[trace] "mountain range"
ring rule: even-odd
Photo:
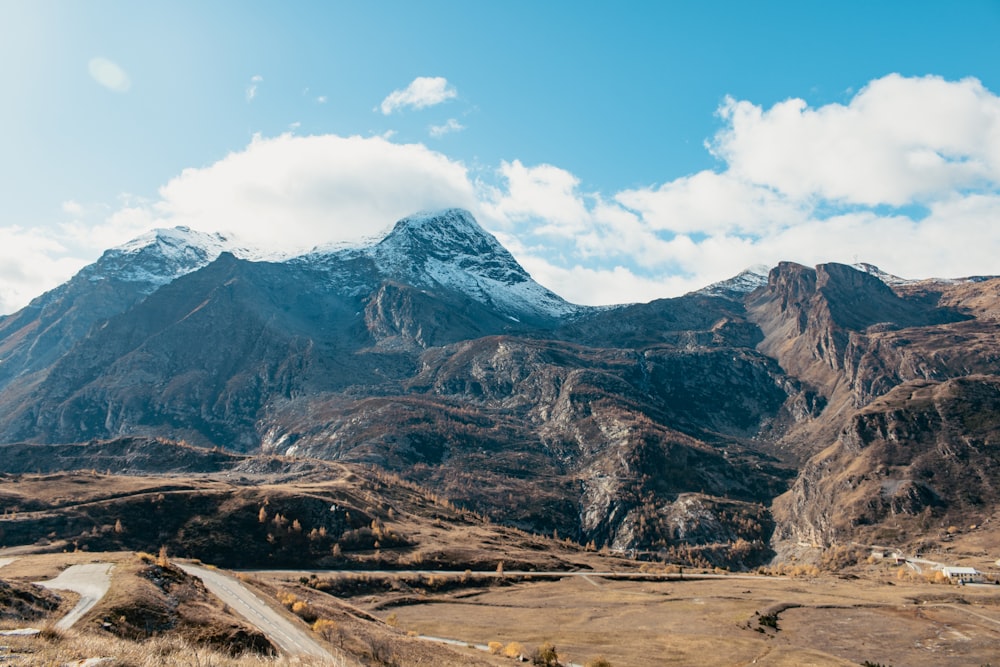
[[[380,241],[269,262],[221,237],[181,228],[156,231],[105,254],[64,284],[0,320],[0,440],[8,468],[32,469],[25,459],[53,444],[93,442],[143,436],[212,448],[359,463],[384,468],[501,523],[619,550],[656,553],[692,563],[750,567],[801,547],[852,542],[919,544],[958,524],[988,531],[998,506],[1000,419],[1000,277],[904,281],[870,266],[784,264],[751,270],[682,297],[609,307],[575,306],[535,282],[503,246],[465,211],[454,209],[405,217]]]

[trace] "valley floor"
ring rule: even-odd
[[[637,667],[669,665],[855,665],[869,663],[912,666],[985,665],[995,660],[1000,642],[1000,586],[955,586],[897,579],[889,566],[877,566],[865,576],[709,576],[691,571],[644,579],[600,573],[551,574],[499,573],[262,571],[234,575],[280,611],[279,599],[293,597],[323,616],[337,609],[337,636],[311,635],[337,655],[354,644],[381,648],[383,656],[356,650],[357,664],[418,664],[412,660],[432,659],[443,665],[512,665],[514,660],[475,649],[492,645],[495,652],[519,643],[527,654],[546,641],[555,645],[563,665],[585,665],[602,655],[611,665]],[[69,565],[97,561],[127,563],[132,554],[59,554],[6,556],[0,552],[0,578],[22,582],[51,577]],[[456,640],[452,646],[437,648],[417,635]],[[99,633],[99,624],[83,622],[74,633]],[[4,638],[21,647],[46,639]],[[374,629],[391,640],[381,644],[371,638]],[[66,605],[41,623],[51,624],[66,610]],[[289,614],[288,618],[309,634],[309,626]],[[274,664],[288,664],[285,656]]]
[[[507,586],[421,595],[395,592],[357,595],[352,602],[410,632],[480,645],[520,643],[529,648],[549,641],[557,647],[561,661],[583,665],[601,655],[613,665],[645,666],[786,665],[858,665],[867,662],[910,666],[983,665],[996,660],[1000,631],[1000,586],[956,586],[827,575],[804,578],[753,576],[700,578],[696,575],[657,581],[587,575],[516,581]],[[273,580],[295,581],[291,573],[269,575]],[[339,574],[343,577],[367,577],[372,575]]]

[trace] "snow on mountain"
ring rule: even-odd
[[[890,286],[907,285],[921,283],[958,284],[980,282],[991,279],[996,276],[968,276],[960,278],[944,278],[910,279],[900,277],[883,271],[876,266],[868,263],[857,263],[852,266],[860,271],[876,276],[885,283]]]
[[[515,319],[520,315],[559,317],[578,312],[580,307],[569,303],[534,281],[502,244],[480,226],[468,211],[456,208],[435,212],[423,212],[400,220],[383,240],[367,251],[381,270],[390,276],[420,287],[434,288],[439,286],[458,291]]]
[[[207,234],[184,227],[168,229],[155,229],[120,246],[107,250],[98,261],[81,271],[91,283],[111,278],[146,285],[150,291],[211,263],[224,251],[238,250],[227,238],[219,234]]]
[[[228,252],[239,258],[251,261],[281,261],[287,259],[287,255],[251,248],[219,233],[206,233],[181,226],[173,228],[159,228],[146,233],[122,245],[107,250],[99,260],[82,271],[90,281],[94,282],[110,278],[147,285],[150,291],[207,265],[216,259],[224,252]]]
[[[421,213],[402,219],[382,238],[363,244],[330,245],[295,257],[282,257],[241,246],[226,236],[201,232],[184,227],[154,230],[104,253],[98,261],[81,271],[80,277],[90,282],[97,282],[111,278],[139,285],[142,292],[149,293],[181,276],[208,265],[226,251],[250,261],[283,261],[312,266],[325,272],[329,280],[345,291],[358,294],[373,289],[384,280],[392,280],[427,289],[446,289],[459,292],[514,319],[523,317],[559,317],[579,312],[582,307],[571,304],[534,281],[505,248],[478,224],[469,212],[459,209],[449,209],[441,211]]]
[[[872,264],[863,262],[852,264],[854,268],[860,271],[879,278],[884,283],[890,286],[910,284],[920,282],[916,280],[903,278],[883,271],[878,267]]]
[[[580,312],[584,307],[572,304],[535,282],[504,246],[480,226],[468,211],[456,208],[415,214],[399,220],[388,234],[367,246],[320,249],[289,261],[321,267],[332,281],[352,292],[374,289],[382,280],[391,280],[430,290],[442,288],[460,293],[494,309],[516,321],[524,317],[558,318]]]
[[[715,283],[695,291],[695,293],[710,296],[717,296],[730,297],[749,293],[762,286],[766,285],[771,268],[763,264],[759,264],[748,268],[732,278]]]

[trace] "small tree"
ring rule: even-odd
[[[298,600],[292,604],[291,609],[292,612],[307,622],[314,622],[317,618],[315,613],[308,601],[302,600]]]
[[[312,630],[329,642],[333,643],[334,638],[339,634],[338,627],[336,623],[330,619],[320,618],[312,625]]]
[[[165,545],[160,547],[160,548],[157,560],[157,564],[161,567],[166,567],[169,565],[169,561],[167,549]]]
[[[537,666],[546,667],[559,667],[558,655],[555,646],[549,642],[545,642],[538,647],[532,657],[532,664]]]
[[[509,643],[504,647],[503,654],[507,657],[516,659],[521,657],[524,653],[524,648],[521,643],[514,641]]]

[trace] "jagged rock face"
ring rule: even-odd
[[[772,271],[767,288],[755,291],[747,300],[749,319],[759,325],[765,336],[757,348],[777,360],[784,370],[819,393],[840,412],[845,404],[853,409],[862,407],[900,382],[918,377],[931,377],[942,364],[926,355],[924,346],[907,347],[914,334],[929,341],[973,318],[953,307],[942,307],[937,300],[925,298],[905,298],[873,275],[845,265],[825,264],[812,269],[791,263],[782,263]],[[928,337],[931,326],[938,328]]]
[[[842,353],[831,362],[817,345],[812,361],[804,361],[805,339],[813,343],[826,334],[811,312],[801,336],[772,349],[785,353],[783,364],[800,368],[842,364],[833,381],[821,385],[830,404],[821,415],[786,433],[784,440],[793,445],[811,438],[814,455],[805,462],[792,489],[774,502],[777,547],[799,543],[827,544],[865,539],[898,544],[917,541],[951,521],[978,523],[991,513],[996,500],[988,480],[997,473],[998,451],[987,444],[993,442],[994,391],[1000,372],[1000,332],[996,325],[997,284],[993,279],[947,283],[907,283],[898,285],[890,298],[878,287],[872,300],[879,308],[861,307],[857,316],[838,312],[823,323],[828,331],[843,323],[851,325]],[[968,502],[968,498],[985,498],[981,506]],[[956,459],[944,452],[963,452]]]
[[[466,504],[506,522],[624,548],[640,544],[665,548],[681,539],[668,522],[654,520],[677,494],[692,491],[744,501],[737,515],[759,513],[761,501],[785,487],[787,473],[745,445],[786,396],[774,377],[769,384],[756,375],[773,371],[773,362],[749,354],[745,368],[731,373],[731,361],[708,354],[687,359],[683,371],[701,379],[698,389],[705,402],[732,403],[711,425],[698,423],[702,404],[664,390],[669,384],[662,368],[676,363],[669,356],[686,354],[659,348],[645,353],[590,348],[558,342],[495,336],[427,350],[420,357],[421,372],[405,383],[405,395],[355,400],[316,399],[307,405],[288,403],[272,422],[284,425],[268,433],[268,446],[295,454],[370,463],[404,472]]]
[[[367,247],[320,251],[282,262],[247,261],[231,254],[221,239],[162,232],[113,252],[25,310],[0,321],[0,442],[58,443],[125,436],[168,437],[200,445],[360,462],[387,468],[496,519],[522,527],[697,562],[749,566],[769,557],[769,543],[845,540],[900,516],[919,516],[926,526],[954,512],[973,512],[962,471],[937,451],[977,447],[983,479],[993,472],[992,422],[978,415],[995,410],[991,390],[1000,374],[1000,280],[917,282],[892,280],[872,267],[778,265],[764,283],[758,270],[679,298],[608,308],[574,307],[534,282],[505,249],[462,210],[404,218],[383,241]],[[977,406],[959,420],[954,414],[960,404]],[[995,502],[985,482],[976,497]]]
[[[970,376],[943,382],[915,381],[901,384],[852,417],[835,443],[807,463],[790,491],[774,502],[780,540],[822,544],[860,540],[870,543],[903,542],[920,538],[933,528],[954,523],[965,525],[980,523],[992,514],[1000,497],[995,483],[1000,472],[997,449],[1000,444],[1000,376]],[[888,522],[895,528],[891,533],[886,527]]]
[[[390,350],[394,349],[416,351],[457,341],[480,337],[513,328],[509,320],[471,300],[450,294],[443,299],[418,289],[392,282],[385,282],[365,300],[365,327],[380,349]]]

